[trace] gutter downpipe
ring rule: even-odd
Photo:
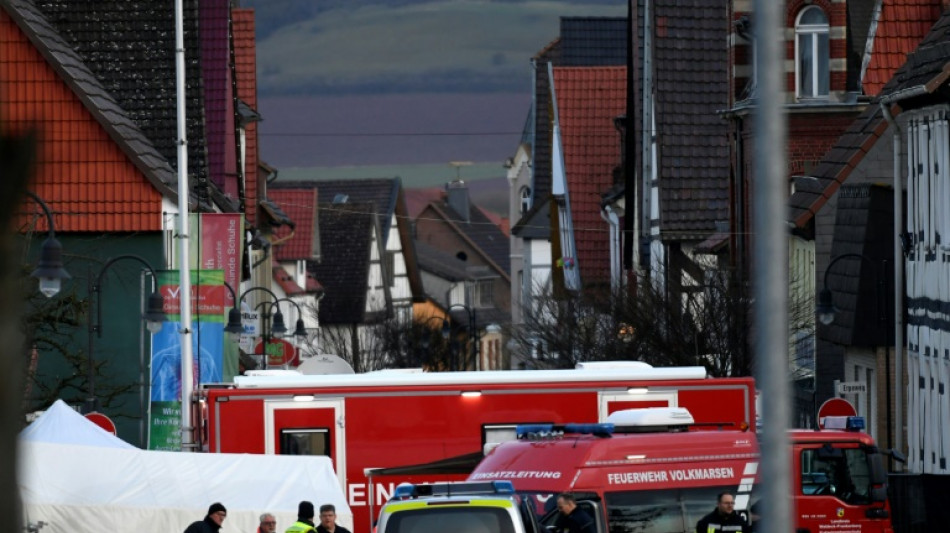
[[[892,445],[894,449],[903,450],[903,419],[902,415],[903,403],[902,385],[903,381],[903,367],[901,363],[904,353],[903,318],[903,292],[904,288],[903,273],[904,263],[901,239],[903,215],[903,190],[900,172],[900,158],[901,132],[899,126],[888,108],[883,98],[879,105],[888,124],[893,128],[893,144],[894,232],[893,248],[894,258],[894,324],[895,358],[893,382],[895,403],[895,416],[896,422],[895,441]]]
[[[619,233],[619,219],[617,213],[611,206],[607,205],[602,208],[600,212],[601,218],[609,224],[610,262],[611,289],[616,293],[621,288],[620,259],[621,255]]]

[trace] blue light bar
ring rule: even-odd
[[[415,488],[414,484],[404,483],[396,487],[393,496],[394,499],[404,499],[412,497]]]
[[[507,480],[503,481],[496,480],[492,482],[496,493],[499,494],[514,494],[515,490],[512,482]]]
[[[516,434],[518,438],[526,438],[530,436],[552,436],[556,434],[586,434],[604,437],[612,435],[614,431],[614,424],[610,423],[571,423],[562,425],[548,424],[528,424],[516,426]]]
[[[864,417],[860,416],[851,416],[847,418],[846,429],[854,431],[859,431],[864,430],[866,426]]]

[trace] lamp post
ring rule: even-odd
[[[103,266],[95,277],[90,273],[90,306],[88,324],[88,388],[89,396],[86,403],[86,413],[98,411],[98,401],[95,390],[96,380],[94,349],[94,337],[102,338],[101,297],[100,293],[104,277],[109,268],[118,261],[127,259],[137,261],[143,265],[152,274],[154,284],[157,279],[156,273],[149,263],[139,256],[127,254],[109,259]],[[156,290],[149,296],[146,309],[142,316],[146,323],[147,330],[154,334],[161,330],[162,323],[165,319],[163,308],[163,298]],[[96,302],[96,312],[94,321],[91,308],[93,297]]]
[[[256,305],[255,309],[265,308],[261,314],[262,322],[262,369],[267,369],[267,355],[266,350],[272,336],[280,339],[287,331],[282,314],[278,304],[285,301],[294,305],[297,311],[297,319],[293,335],[299,337],[306,337],[307,333],[305,327],[300,306],[290,298],[279,298],[271,290],[264,287],[253,287],[241,294],[240,298],[236,297],[233,289],[226,282],[225,285],[231,293],[234,300],[234,306],[229,312],[229,316],[225,331],[232,335],[239,335],[243,330],[240,307],[246,295],[254,291],[264,291],[274,299],[270,302],[262,301]],[[276,307],[276,312],[270,313]]]
[[[480,364],[479,349],[478,345],[479,341],[479,334],[477,328],[477,317],[475,309],[463,304],[452,304],[447,308],[447,313],[451,318],[451,311],[456,308],[460,308],[466,312],[468,320],[468,330],[470,335],[471,349],[471,355],[475,365],[475,370],[479,370]],[[447,338],[449,331],[449,326],[447,321],[443,323],[443,336]],[[464,365],[455,365],[456,367],[452,370],[458,370]]]
[[[26,195],[33,199],[42,209],[47,220],[48,230],[48,235],[42,245],[38,266],[30,275],[38,279],[40,292],[50,299],[60,291],[62,281],[71,277],[63,267],[62,256],[62,246],[55,237],[55,228],[52,213],[47,204],[37,195],[30,191],[25,191]]]
[[[819,321],[826,326],[833,323],[837,311],[833,304],[833,296],[828,284],[829,275],[833,266],[839,261],[845,259],[858,259],[870,265],[875,266],[873,261],[862,254],[856,253],[846,253],[832,258],[825,270],[822,289],[819,294],[819,298],[816,310]],[[888,327],[889,317],[886,302],[881,301],[886,293],[884,286],[886,275],[887,260],[881,260],[880,272],[875,272],[875,312],[881,327],[885,333],[885,372],[889,377],[891,371]],[[885,380],[886,386],[886,430],[888,446],[892,446],[891,391],[889,381]]]

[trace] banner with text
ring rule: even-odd
[[[243,216],[238,213],[202,213],[192,215],[192,226],[198,236],[197,250],[192,249],[192,257],[197,259],[198,263],[192,267],[202,270],[222,270],[224,275],[224,280],[235,292],[236,296],[240,297],[240,282],[242,269],[243,247]],[[231,382],[239,370],[240,348],[238,344],[225,338],[223,343],[221,382]],[[225,316],[234,303],[231,293],[225,289]]]
[[[148,448],[154,450],[180,450],[181,439],[180,428],[181,404],[181,357],[180,332],[181,326],[179,273],[175,271],[158,271],[159,290],[164,299],[165,321],[160,332],[154,334],[152,344],[151,383]],[[192,270],[191,274],[192,334],[193,373],[195,386],[201,383],[222,382],[223,369],[224,326],[227,310],[225,303],[224,271],[220,270]]]

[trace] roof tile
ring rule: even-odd
[[[584,282],[608,279],[610,270],[608,228],[600,216],[601,195],[613,185],[614,170],[620,163],[620,135],[613,123],[614,119],[624,113],[626,100],[626,67],[554,67],[554,90],[563,147],[564,164],[579,268]]]

